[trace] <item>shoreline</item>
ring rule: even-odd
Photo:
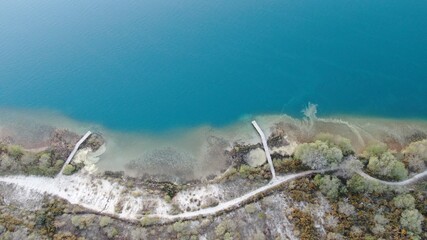
[[[22,164],[14,167],[31,176],[12,174],[0,177],[0,187],[5,193],[0,199],[6,205],[16,206],[23,211],[44,209],[46,199],[63,202],[58,205],[64,207],[62,218],[71,220],[70,224],[78,227],[81,231],[72,231],[76,234],[82,231],[80,224],[85,218],[94,219],[104,226],[101,220],[110,219],[108,223],[121,228],[127,223],[133,223],[130,228],[152,229],[152,233],[163,232],[163,239],[172,232],[159,229],[172,228],[179,233],[181,226],[189,227],[207,221],[219,224],[211,233],[218,237],[226,233],[217,229],[221,227],[221,219],[238,215],[238,219],[246,219],[254,207],[267,203],[262,209],[283,213],[275,217],[274,224],[289,222],[274,232],[274,236],[301,236],[301,238],[326,237],[326,232],[331,230],[325,222],[325,214],[334,216],[339,213],[331,213],[329,205],[339,209],[342,204],[350,204],[353,209],[365,194],[382,194],[386,204],[403,192],[418,193],[427,174],[427,170],[417,174],[417,170],[412,169],[405,151],[423,151],[415,147],[427,144],[427,129],[422,125],[392,122],[391,126],[371,121],[365,124],[330,118],[319,118],[314,114],[316,109],[308,108],[305,120],[295,119],[288,116],[277,117],[267,116],[256,118],[260,125],[237,127],[231,135],[229,130],[203,132],[196,141],[206,138],[208,145],[200,144],[213,158],[205,162],[209,168],[217,167],[211,161],[218,161],[223,155],[226,165],[210,178],[193,175],[191,181],[178,179],[177,172],[169,172],[165,180],[154,171],[172,168],[184,175],[193,174],[195,161],[185,162],[185,156],[176,151],[161,149],[153,155],[147,155],[154,161],[161,161],[157,168],[150,168],[149,162],[140,161],[129,169],[139,166],[146,170],[151,171],[151,175],[134,177],[117,169],[113,172],[100,171],[92,173],[93,167],[107,148],[111,151],[115,139],[106,133],[91,135],[91,131],[82,136],[66,130],[55,129],[49,137],[50,148],[39,153],[22,149],[15,145],[2,145],[0,168],[10,161]],[[59,175],[53,178],[33,175],[27,168],[35,165],[42,171],[37,174],[50,174],[68,167],[67,176]],[[401,166],[386,175],[380,171],[389,167],[375,169],[371,165],[385,158],[390,163],[390,167]],[[66,154],[72,162],[68,165],[55,159]],[[268,204],[268,199],[279,198],[282,205]],[[295,219],[309,218],[311,222],[300,225]],[[120,154],[128,149],[119,144]],[[304,158],[303,151],[314,151]],[[316,204],[316,210],[310,210],[310,204]],[[316,228],[309,231],[301,230],[311,226]],[[398,215],[391,225],[397,226]],[[369,211],[369,218],[374,218],[375,214]],[[35,161],[26,165],[31,156]],[[347,198],[360,200],[348,202]],[[198,135],[187,133],[190,138]],[[168,161],[176,161],[167,167]],[[255,221],[271,221],[263,218]],[[419,144],[408,148],[411,143]],[[279,177],[274,179],[276,170]],[[376,206],[383,203],[370,203]],[[8,167],[1,172],[7,173]],[[177,163],[176,157],[182,157]]]

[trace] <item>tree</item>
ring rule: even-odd
[[[66,166],[65,167],[63,173],[65,175],[72,175],[75,171],[76,169],[73,165],[69,164]]]
[[[318,140],[313,143],[305,143],[298,146],[295,151],[294,157],[302,161],[302,163],[309,167],[313,169],[321,169],[337,167],[342,161],[343,157],[342,151],[338,148],[334,146],[330,146],[325,142]]]
[[[393,154],[391,154],[388,150],[380,155],[380,157],[375,156],[371,156],[369,160],[368,169],[373,173],[377,175],[386,177],[398,180],[402,180],[406,178],[408,174],[408,172],[405,167],[404,164],[396,159]]]
[[[418,234],[422,232],[422,223],[424,219],[423,215],[416,209],[411,209],[413,210],[406,210],[402,212],[400,220],[400,223],[402,227],[416,234]]]
[[[340,193],[344,193],[348,191],[338,178],[334,176],[326,175],[322,177],[321,175],[317,175],[314,179],[314,183],[318,186],[322,194],[323,194],[330,199],[335,200],[338,198]]]

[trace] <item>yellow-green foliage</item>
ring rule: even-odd
[[[407,209],[414,209],[415,207],[415,199],[412,195],[408,194],[403,194],[394,198],[393,201],[394,205],[398,208]]]
[[[58,160],[55,162],[54,168],[55,166],[55,168],[60,170],[64,164],[64,160]]]
[[[17,145],[11,145],[8,147],[8,151],[9,155],[16,159],[17,159],[23,156],[24,155],[24,151],[23,151],[22,147],[21,147]]]
[[[173,229],[174,231],[179,233],[184,231],[188,226],[188,223],[186,222],[177,221],[179,222],[175,222],[173,225]]]
[[[328,133],[320,133],[314,138],[317,140],[319,140],[328,143],[328,145],[333,146],[340,148],[344,156],[347,156],[354,153],[354,150],[350,140],[341,136],[337,135],[333,135]]]
[[[147,217],[143,217],[140,221],[141,226],[144,227],[153,225],[159,222],[159,218],[154,217],[150,217],[146,216]]]
[[[55,234],[53,238],[55,240],[80,240],[80,238],[78,238],[73,234],[70,232],[59,232],[55,233]],[[32,238],[35,239],[39,239],[37,238]],[[31,239],[30,237],[27,239]]]
[[[409,166],[409,169],[414,172],[420,172],[426,169],[427,161],[427,140],[424,140],[412,143],[406,148],[402,151]]]
[[[367,167],[373,173],[377,175],[386,177],[398,180],[402,180],[406,178],[408,174],[408,172],[406,169],[404,164],[396,159],[393,154],[389,153],[391,152],[386,151],[379,156],[381,157],[375,156],[371,156]]]
[[[119,234],[118,230],[114,227],[109,227],[104,230],[106,233],[109,239],[113,239],[114,238]]]
[[[388,188],[387,186],[377,182],[370,181],[365,179],[359,175],[355,174],[347,181],[347,187],[350,192],[355,193],[375,193],[380,194],[385,192],[389,189]]]
[[[243,176],[243,177],[247,177],[251,175],[254,175],[260,172],[259,168],[255,168],[248,165],[243,164],[243,165],[240,166],[239,170],[239,174]]]
[[[245,206],[245,212],[249,213],[250,214],[255,213],[257,210],[256,206],[253,204],[249,204]]]
[[[222,237],[226,238],[226,236],[225,235],[233,237],[232,236],[237,227],[235,223],[236,222],[234,222],[230,220],[223,220],[215,229],[215,233],[217,237]]]
[[[63,173],[65,175],[72,175],[75,171],[76,169],[73,165],[69,164],[66,166],[65,167]]]
[[[315,185],[319,187],[319,189],[322,193],[323,194],[330,199],[335,200],[339,197],[340,194],[345,193],[348,191],[338,178],[334,176],[326,175],[322,177],[321,175],[316,175],[314,179],[314,181]]]
[[[4,154],[0,154],[0,164],[1,170],[8,170],[16,168],[17,164],[17,161],[7,154],[3,153]]]
[[[99,223],[100,227],[105,227],[112,223],[113,221],[110,217],[106,216],[102,216],[104,217],[101,217]]]
[[[400,220],[400,225],[401,223],[402,227],[413,233],[418,234],[422,232],[422,223],[424,219],[423,215],[416,209],[411,209],[413,210],[406,210],[402,212]]]
[[[324,141],[318,140],[312,143],[307,143],[301,144],[296,148],[294,156],[296,159],[301,160],[303,164],[313,169],[323,169],[332,167],[336,167],[342,162],[343,156],[342,152],[339,148],[334,146],[330,146]]]
[[[49,153],[44,153],[40,156],[39,161],[39,165],[42,167],[50,167],[51,165],[51,154]]]
[[[419,141],[411,143],[411,144],[402,151],[402,153],[410,155],[418,155],[423,157],[426,162],[427,160],[427,140],[421,140],[423,141]]]
[[[71,219],[72,224],[76,227],[80,229],[84,229],[92,225],[95,218],[93,215],[87,215],[83,216],[73,216]]]
[[[371,145],[366,148],[363,154],[365,157],[369,159],[371,157],[379,157],[388,150],[387,145],[386,145],[383,143],[376,143],[378,144]]]

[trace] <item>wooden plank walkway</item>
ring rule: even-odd
[[[273,182],[276,178],[276,175],[273,163],[271,157],[269,149],[265,135],[259,126],[256,121],[252,121],[252,124],[255,128],[259,134],[261,138],[265,153],[267,159],[270,166],[270,168],[272,175],[272,180]]]
[[[72,160],[73,158],[80,146],[92,133],[91,131],[88,131],[76,144],[73,150],[68,157],[66,161],[61,170],[57,176],[61,176],[62,175],[65,168]]]

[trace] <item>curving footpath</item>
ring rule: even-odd
[[[404,186],[416,183],[426,177],[427,177],[427,170],[414,176],[409,179],[403,181],[397,182],[393,182],[381,180],[373,177],[369,175],[364,172],[359,170],[360,171],[356,171],[357,174],[368,180],[380,183],[385,185],[394,186]]]
[[[264,146],[266,155],[271,168],[273,178],[269,184],[247,193],[240,197],[221,203],[216,206],[190,212],[186,212],[174,215],[164,214],[152,214],[146,215],[143,217],[157,219],[160,221],[151,224],[162,224],[184,220],[189,220],[216,215],[231,211],[259,198],[280,187],[285,183],[302,177],[318,173],[332,172],[338,170],[337,168],[331,169],[306,171],[304,172],[282,176],[275,176],[274,166],[271,161],[268,150],[267,142],[264,134],[255,121],[252,122],[252,123],[260,135]],[[392,186],[403,186],[415,183],[427,177],[427,170],[408,179],[400,182],[390,182],[377,179],[367,174],[360,170],[354,172],[365,179],[387,185]],[[137,222],[141,218],[130,218],[114,213],[103,213],[104,210],[99,211],[96,206],[92,206],[87,204],[76,204],[94,212],[92,213],[107,215],[115,218],[132,222]],[[58,176],[61,176],[66,165],[70,163],[80,146],[92,133],[88,131],[75,146]],[[0,182],[10,183],[37,191],[41,189],[34,188],[30,185],[25,184],[26,181],[18,181],[15,179],[8,177],[0,177]],[[52,194],[69,201],[70,200],[65,197],[50,193]]]

